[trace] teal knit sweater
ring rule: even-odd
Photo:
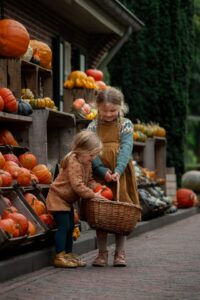
[[[123,117],[122,121],[120,133],[120,150],[117,156],[116,166],[114,170],[114,172],[116,172],[120,174],[121,175],[124,171],[129,161],[132,157],[133,143],[133,126],[132,122],[128,119]],[[109,169],[105,166],[104,166],[99,156],[93,161],[93,169],[96,174],[105,179],[105,175],[108,170]],[[97,121],[95,120],[88,125],[88,129],[92,131],[96,132],[97,126]]]

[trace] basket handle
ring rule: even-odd
[[[117,190],[116,199],[118,203],[119,201],[119,196],[120,188],[119,177],[117,180]]]

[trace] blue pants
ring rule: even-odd
[[[74,219],[74,213],[73,209],[70,211],[64,211],[54,212],[54,218],[56,223],[57,229],[56,233],[55,234],[55,243],[56,253],[60,253],[60,252],[64,251],[67,253],[72,252],[73,243],[73,239]]]

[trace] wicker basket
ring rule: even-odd
[[[86,209],[86,215],[87,221],[91,228],[96,229],[102,230],[111,233],[126,235],[130,234],[136,225],[140,217],[141,210],[140,206],[119,201],[119,182],[117,185],[117,201],[104,200],[101,198],[95,198],[85,201]]]

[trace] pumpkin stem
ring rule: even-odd
[[[4,0],[0,0],[0,19],[4,19]]]

